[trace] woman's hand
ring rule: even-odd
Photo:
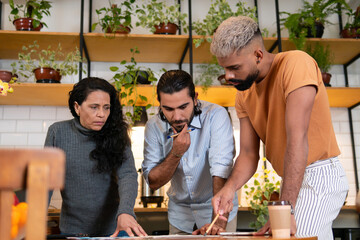
[[[139,236],[147,236],[146,232],[143,229],[137,222],[133,216],[124,213],[119,215],[117,221],[117,227],[115,231],[110,237],[117,237],[120,231],[124,230],[130,237],[132,237],[136,235]]]

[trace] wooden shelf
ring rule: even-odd
[[[196,63],[207,63],[212,59],[212,55],[209,49],[210,49],[210,43],[208,43],[205,39],[204,41],[197,49],[193,44],[193,62]],[[269,50],[272,46],[277,40],[277,38],[265,38],[264,40],[264,44],[266,49]],[[184,62],[189,62],[189,54],[188,51],[185,57]],[[199,39],[204,38],[206,37],[198,36],[193,36],[193,39]]]
[[[122,34],[116,35],[108,34],[112,39],[105,38],[103,33],[88,33],[84,35],[85,42],[89,53],[89,57],[91,61],[111,62],[119,62],[123,60],[130,61],[132,54],[129,49],[137,47],[141,54],[135,54],[135,58],[137,62],[148,62],[171,63],[179,63],[188,39],[188,35],[157,35],[127,34],[129,35]]]
[[[335,65],[338,64],[345,64],[355,57],[360,53],[360,39],[349,39],[339,38],[331,39],[315,38],[311,38],[306,40],[306,46],[309,45],[313,46],[317,43],[320,43],[325,46],[328,45],[333,55],[333,60]],[[295,50],[295,45],[291,42],[290,42],[288,38],[282,38],[282,50],[284,51]],[[277,47],[274,51],[274,54],[278,52]]]
[[[20,31],[14,31],[0,30],[0,59],[18,59],[18,53],[22,50],[22,46],[27,46],[32,43],[36,40],[39,45],[40,49],[47,49],[49,45],[55,50],[60,42],[64,55],[76,49],[76,47],[79,48],[80,37],[80,33],[52,32],[42,32]]]
[[[306,45],[314,46],[318,42],[324,45],[329,45],[334,58],[334,64],[344,64],[348,62],[359,54],[360,54],[360,39],[346,39],[340,38],[330,39],[316,38],[312,38],[307,40]],[[199,48],[193,48],[193,59],[195,63],[205,63],[210,61],[212,56],[209,50],[210,44],[205,41]],[[294,43],[290,42],[288,38],[282,38],[282,51],[296,50]],[[264,38],[264,44],[266,49],[269,50],[273,44],[277,41],[277,38]],[[278,48],[274,49],[273,53],[278,53]],[[185,62],[188,61],[188,53],[185,58]],[[198,36],[194,36],[194,38],[201,38]]]
[[[188,35],[180,35],[130,34],[126,35],[120,34],[115,35],[109,34],[110,38],[105,38],[103,33],[85,33],[84,37],[89,55],[91,61],[108,62],[119,62],[123,60],[130,61],[131,55],[130,48],[138,47],[140,54],[135,55],[136,62],[148,63],[152,62],[165,63],[179,63],[188,41]],[[41,48],[46,48],[50,45],[55,49],[60,42],[65,54],[79,47],[80,37],[79,33],[55,32],[40,32],[14,31],[0,30],[0,59],[17,59],[18,53],[24,45],[28,45],[37,40]],[[344,39],[340,38],[332,39],[322,39],[314,38],[307,40],[307,44],[313,45],[319,42],[322,44],[329,45],[334,55],[334,64],[344,64],[348,62],[360,53],[360,39]],[[193,45],[193,63],[206,63],[210,61],[212,56],[209,50],[210,44],[205,40],[201,46],[197,48]],[[290,42],[288,38],[282,38],[282,45],[283,51],[294,50],[295,46]],[[268,51],[278,39],[270,36],[270,38],[264,38],[264,45]],[[189,62],[188,51],[183,62]],[[194,39],[205,38],[202,36],[193,36]],[[276,47],[274,53],[278,52]]]
[[[13,84],[14,92],[9,94],[6,96],[0,96],[0,105],[32,105],[55,106],[67,106],[68,97],[68,93],[72,88],[74,84],[46,84],[24,83],[17,84]],[[199,99],[215,103],[225,107],[229,107],[234,106],[235,101],[236,89],[230,86],[212,86],[204,93],[202,87],[196,87],[196,90],[199,94]],[[327,88],[330,105],[332,107],[350,107],[360,102],[360,88],[337,88]],[[158,102],[155,95],[156,92],[153,86],[141,85],[138,88],[138,93],[147,97],[150,102],[153,101],[153,106],[158,106]],[[145,102],[138,101],[137,105],[144,106]]]

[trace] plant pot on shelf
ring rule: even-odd
[[[344,29],[340,32],[340,36],[343,38],[360,38],[360,28],[350,28],[348,29]]]
[[[12,72],[11,71],[1,70],[0,71],[0,80],[2,80],[4,82],[9,82],[11,81],[13,77],[17,77],[17,75],[16,74],[12,74]]]
[[[151,84],[151,81],[149,81],[149,73],[147,71],[139,70],[141,71],[137,71],[136,70],[135,75],[137,75],[137,84],[144,84],[148,85]],[[126,73],[125,76],[130,78],[132,79],[135,77],[132,74]],[[126,76],[126,75],[128,75],[130,76]]]
[[[52,68],[46,67],[39,67],[41,68],[37,68],[33,71],[35,75],[36,81],[38,83],[60,83],[61,77],[60,72]]]
[[[113,31],[112,30],[109,26],[106,30],[106,33],[110,33],[125,34],[129,34],[131,31],[132,30],[128,27],[122,26],[124,25],[120,25],[115,29],[117,30]]]
[[[330,82],[331,77],[332,75],[330,73],[322,72],[322,78],[325,86],[330,87],[331,87]]]
[[[175,35],[177,31],[178,27],[176,24],[168,22],[170,23],[166,24],[162,23],[160,25],[156,25],[154,26],[156,30],[154,33],[155,34],[160,34],[171,35]]]
[[[40,31],[42,29],[43,25],[43,24],[39,23],[41,24],[37,27],[35,29],[33,26],[33,19],[31,18],[20,18],[15,20],[14,19],[13,23],[17,31]]]
[[[324,25],[322,23],[316,22],[315,25],[315,36],[313,35],[312,28],[310,27],[307,28],[307,36],[305,37],[310,38],[321,38],[323,36],[324,30]]]

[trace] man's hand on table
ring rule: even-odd
[[[258,236],[260,235],[264,235],[267,231],[270,235],[271,234],[270,219],[259,231],[254,233],[254,235]],[[295,219],[294,215],[291,215],[291,229],[290,231],[291,235],[295,235],[296,231],[297,231]]]
[[[123,213],[125,214],[120,214],[118,217],[117,223],[117,227],[115,231],[110,237],[117,237],[120,231],[124,230],[130,237],[137,236],[147,236],[146,232],[143,229],[137,222],[134,218],[133,216]]]

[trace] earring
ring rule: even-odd
[[[259,58],[256,62],[257,64],[261,62],[260,61]]]

